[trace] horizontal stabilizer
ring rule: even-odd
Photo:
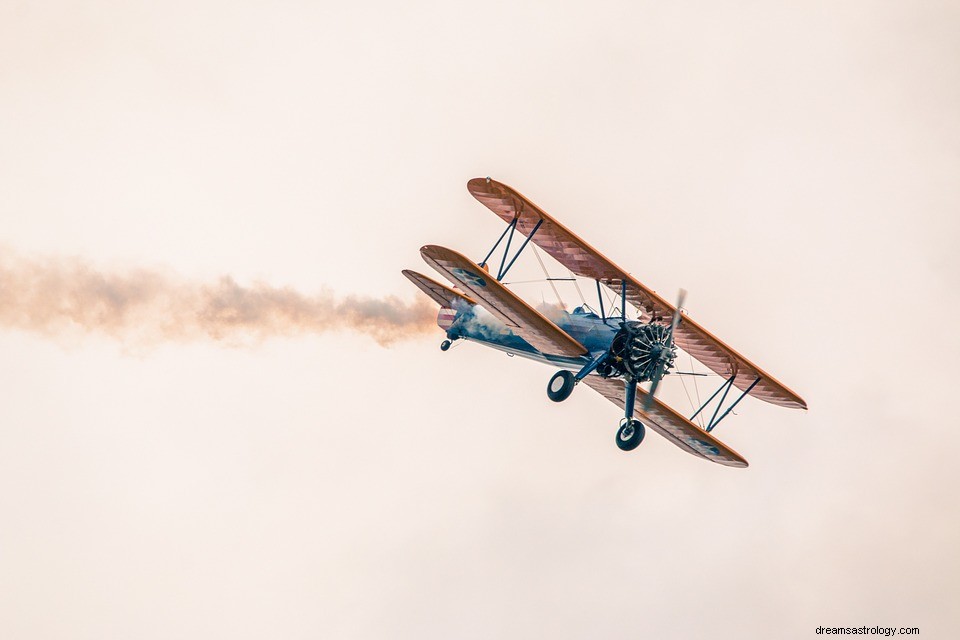
[[[475,301],[443,284],[439,283],[428,277],[411,270],[403,270],[402,274],[417,286],[424,293],[430,297],[442,307],[449,308],[457,308],[460,304],[475,305]]]

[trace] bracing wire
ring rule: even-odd
[[[693,402],[685,383],[684,376],[678,376],[680,380],[689,403],[694,411],[696,410],[696,406],[693,405]],[[698,422],[700,417],[698,416]],[[702,423],[701,426],[702,429]]]
[[[554,278],[541,278],[528,280],[505,282],[500,283],[506,286],[507,285],[527,284],[536,283],[541,283],[553,281],[573,281],[573,278]]]
[[[531,243],[534,254],[543,272],[559,302],[560,306],[565,309],[566,307],[553,281],[550,277],[543,262],[536,245]]]
[[[581,305],[587,305],[586,301],[581,289],[580,290],[579,284],[573,272],[568,269],[568,271],[574,283],[576,289],[581,300]]]
[[[606,295],[609,308],[613,311],[615,308],[616,313],[611,312],[611,316],[619,316],[620,312],[619,308],[620,296],[617,295],[608,288],[605,288],[605,295]]]
[[[693,381],[695,389],[697,400],[697,407],[702,406],[701,399],[699,392],[699,388],[697,383],[696,376],[693,376]],[[690,362],[690,371],[694,371],[694,362],[691,354],[688,353],[688,357]],[[703,429],[703,421],[702,412],[698,417],[698,422]]]

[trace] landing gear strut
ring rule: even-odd
[[[617,446],[624,451],[633,451],[642,441],[645,434],[645,427],[641,422],[633,418],[636,401],[636,380],[631,376],[624,377],[625,390],[624,409],[625,415],[618,430],[616,437]]]

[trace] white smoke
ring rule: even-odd
[[[258,282],[245,287],[227,275],[209,283],[191,281],[158,271],[141,269],[119,272],[99,270],[76,258],[30,259],[0,248],[0,328],[23,330],[54,337],[85,333],[108,335],[125,343],[142,345],[162,341],[187,341],[210,340],[238,345],[274,336],[287,336],[347,330],[366,334],[383,344],[434,330],[435,309],[423,299],[408,303],[394,296],[379,298],[336,295],[327,289],[311,294]]]

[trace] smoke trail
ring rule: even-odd
[[[0,328],[20,329],[58,338],[79,333],[100,333],[130,344],[144,345],[161,341],[192,341],[210,339],[237,345],[274,336],[289,336],[349,329],[372,336],[381,345],[429,331],[434,327],[435,309],[423,299],[410,304],[397,298],[339,297],[325,289],[314,295],[306,295],[292,289],[259,283],[244,287],[228,276],[207,284],[187,281],[174,275],[141,269],[120,273],[99,271],[79,259],[28,259],[0,249]]]

